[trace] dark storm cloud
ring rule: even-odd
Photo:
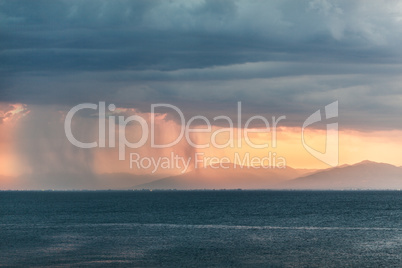
[[[75,1],[2,1],[0,7],[0,76],[0,101],[39,104],[58,104],[68,106],[82,102],[109,101],[121,106],[138,108],[146,111],[151,103],[166,102],[180,106],[189,116],[197,113],[214,115],[227,113],[235,118],[234,108],[238,100],[244,102],[245,110],[250,114],[284,114],[291,118],[288,123],[296,125],[300,118],[333,101],[339,100],[344,126],[361,129],[380,128],[402,128],[398,117],[401,112],[401,91],[399,87],[402,59],[401,55],[402,7],[396,1],[337,1],[315,0],[311,1]]]
[[[183,2],[151,1],[4,1],[1,6],[2,36],[0,61],[3,71],[45,71],[148,70],[174,70],[186,68],[201,68],[247,62],[266,61],[292,61],[296,60],[325,61],[379,62],[391,60],[397,61],[389,50],[390,45],[382,46],[388,36],[380,33],[392,22],[380,20],[384,25],[376,25],[378,17],[369,22],[363,21],[362,25],[348,25],[360,19],[352,17],[358,15],[356,4],[336,1],[343,5],[343,9],[326,1],[272,1],[268,3],[261,2],[221,1],[187,1]]]

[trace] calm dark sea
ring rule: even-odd
[[[156,267],[362,267],[402,267],[402,192],[394,191],[341,192],[293,191],[170,191],[164,192],[111,191],[107,192],[0,192],[0,265],[5,266],[101,266]]]

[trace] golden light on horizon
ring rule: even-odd
[[[127,148],[127,153],[136,152],[148,157],[168,157],[172,152],[185,157],[195,157],[194,153],[201,153],[206,157],[227,158],[234,162],[236,154],[242,157],[247,153],[252,157],[266,158],[270,154],[277,159],[283,158],[288,166],[295,168],[324,169],[330,167],[308,153],[301,143],[301,128],[291,127],[277,127],[275,145],[274,147],[273,132],[267,131],[260,133],[249,132],[247,135],[250,140],[246,141],[244,134],[244,128],[240,130],[243,136],[240,141],[238,137],[239,129],[233,128],[233,138],[228,130],[213,125],[210,133],[193,133],[189,136],[194,143],[201,144],[210,144],[213,138],[218,145],[233,144],[233,147],[217,148],[213,146],[203,149],[192,148],[184,139],[172,148],[159,149],[151,148],[149,142],[141,148],[135,150]],[[341,129],[339,133],[339,165],[352,164],[366,160],[387,163],[398,166],[402,166],[402,143],[400,139],[402,131],[398,130],[364,132],[360,131]],[[30,168],[21,161],[21,152],[18,148],[18,137],[17,133],[21,120],[28,111],[23,105],[18,105],[8,117],[0,126],[0,175],[9,176],[19,176],[30,172]],[[118,143],[115,148],[96,148],[92,150],[93,160],[91,170],[96,173],[122,173],[147,174],[150,170],[137,170],[130,168],[128,160],[118,161]],[[157,143],[168,143],[175,139],[180,131],[180,126],[172,120],[168,120],[166,116],[160,114],[155,117],[158,131]],[[325,148],[326,136],[326,130],[305,129],[305,140],[308,145],[321,153]],[[126,136],[134,141],[139,138],[138,126],[130,125],[126,127]],[[96,118],[80,118],[79,125],[97,127]],[[268,148],[256,149],[249,145],[250,142],[259,145],[267,143]],[[161,171],[166,174],[178,174],[181,170],[175,169]],[[74,150],[64,151],[67,159],[73,159]],[[150,114],[139,114],[150,121]],[[57,161],[57,154],[42,152],[52,156]],[[62,126],[62,117],[56,121]],[[66,139],[62,137],[57,137],[60,141]],[[212,137],[214,131],[219,134]],[[65,112],[58,115],[64,117]],[[194,128],[203,128],[201,125]],[[9,181],[2,184],[10,184]]]

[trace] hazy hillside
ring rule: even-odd
[[[239,165],[229,164],[225,164],[224,168],[215,168],[210,166],[197,169],[182,175],[170,177],[154,181],[154,182],[144,184],[134,187],[137,189],[218,189],[263,189],[271,188],[279,184],[311,172],[311,170],[299,170],[288,167],[284,169],[274,168],[266,168],[240,167]]]
[[[317,172],[313,174],[298,178],[282,184],[279,188],[290,189],[402,189],[402,168],[388,164],[365,161],[354,165],[348,165],[329,169]]]
[[[227,165],[225,169],[208,167],[195,170],[182,175],[165,178],[136,186],[135,189],[181,189],[185,190],[194,189],[318,189],[332,189],[336,190],[349,189],[402,189],[402,168],[387,164],[364,161],[354,165],[344,165],[339,167],[316,171],[295,169],[288,167],[284,169],[273,168],[269,169],[244,168],[234,167],[233,164]]]

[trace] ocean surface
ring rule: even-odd
[[[331,191],[118,191],[97,191],[93,192],[0,192],[0,266],[54,266],[59,267],[76,266],[167,267],[402,267],[402,191],[347,191],[343,192]]]

